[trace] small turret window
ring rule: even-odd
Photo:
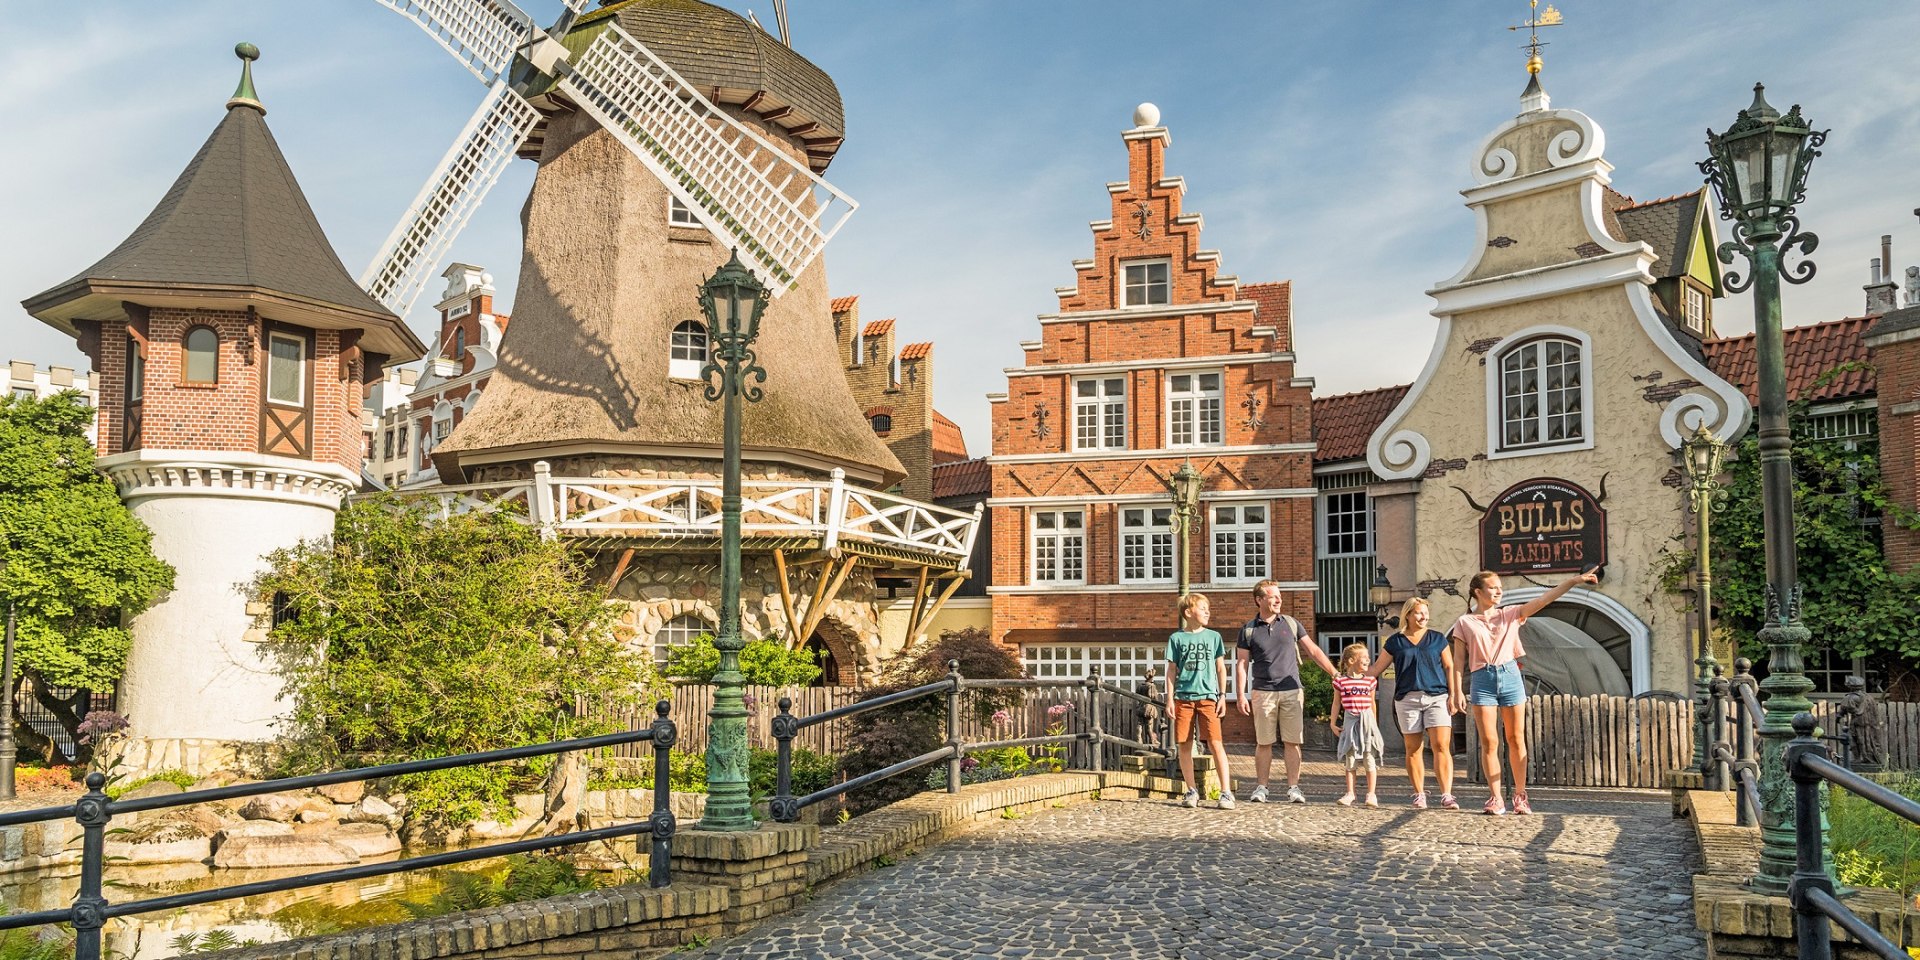
[[[673,226],[697,227],[701,225],[690,209],[677,197],[669,195],[669,210],[668,223]]]
[[[270,336],[267,376],[268,383],[267,398],[271,403],[300,406],[305,404],[305,340],[299,337],[275,333]]]
[[[216,383],[218,378],[218,355],[219,339],[214,330],[206,326],[197,326],[188,330],[183,340],[182,381],[187,383],[204,384]]]
[[[701,369],[707,361],[710,347],[707,331],[704,325],[698,321],[688,320],[676,326],[672,332],[670,345],[669,376],[675,379],[699,379]]]

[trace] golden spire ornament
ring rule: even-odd
[[[1529,0],[1531,9],[1529,19],[1518,25],[1507,27],[1511,32],[1524,28],[1528,29],[1530,34],[1529,41],[1521,48],[1530,52],[1526,67],[1530,75],[1537,76],[1540,72],[1543,64],[1539,48],[1549,45],[1538,38],[1538,28],[1562,25],[1564,17],[1551,3],[1544,10],[1540,9],[1539,0]]]

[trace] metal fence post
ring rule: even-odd
[[[963,742],[960,735],[960,698],[963,687],[963,679],[960,673],[958,660],[948,660],[949,677],[953,686],[948,694],[947,730],[950,755],[947,764],[947,793],[959,792],[962,770]]]
[[[86,777],[87,792],[75,803],[75,819],[83,829],[82,868],[79,887],[71,909],[72,923],[76,934],[75,960],[102,960],[102,929],[106,920],[105,912],[108,902],[103,895],[104,839],[105,829],[111,819],[111,801],[104,793],[105,775],[95,771]]]
[[[776,741],[776,781],[775,794],[770,803],[770,811],[776,822],[789,823],[797,820],[798,814],[796,799],[792,794],[792,742],[798,731],[798,718],[791,713],[792,698],[783,696],[778,702],[779,713],[771,720],[771,732]]]
[[[671,749],[677,740],[677,727],[669,717],[672,702],[662,699],[656,706],[656,718],[650,726],[652,747],[654,752],[654,807],[649,819],[650,849],[649,854],[649,887],[666,887],[671,881],[670,851],[672,838],[676,832],[677,822],[671,808]]]
[[[1085,681],[1088,693],[1087,703],[1091,721],[1090,739],[1092,754],[1092,769],[1095,774],[1104,773],[1104,759],[1105,743],[1103,727],[1101,720],[1101,691],[1099,687],[1100,680],[1097,674],[1090,672]]]
[[[1713,668],[1714,675],[1710,683],[1710,734],[1709,755],[1711,761],[1704,786],[1710,790],[1723,791],[1729,790],[1729,766],[1721,756],[1719,747],[1726,742],[1727,730],[1727,715],[1730,681],[1721,675],[1721,668],[1717,663]]]
[[[1828,960],[1832,955],[1831,933],[1827,916],[1808,902],[1808,891],[1818,889],[1832,896],[1834,887],[1826,868],[1820,805],[1821,775],[1805,766],[1804,758],[1811,756],[1829,759],[1829,751],[1814,735],[1817,723],[1811,714],[1803,712],[1793,717],[1792,726],[1796,735],[1785,749],[1785,764],[1794,784],[1795,812],[1796,868],[1789,883],[1788,896],[1794,908],[1796,937],[1799,960]]]
[[[1752,686],[1755,682],[1751,674],[1751,661],[1743,657],[1735,660],[1735,674],[1732,683],[1735,688],[1734,714],[1735,718],[1735,751],[1736,761],[1733,771],[1738,788],[1737,778],[1755,762],[1754,753],[1753,732],[1756,719],[1745,708],[1746,698],[1740,694],[1738,688]],[[1758,822],[1758,811],[1751,809],[1746,789],[1736,789],[1737,825],[1752,826]]]

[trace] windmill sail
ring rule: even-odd
[[[516,50],[533,37],[534,27],[527,15],[512,4],[495,0],[375,0],[415,22],[484,83],[491,84],[502,78],[511,64]]]
[[[675,71],[618,26],[610,25],[574,62],[559,85],[666,185],[722,243],[734,248],[766,277],[776,295],[790,288],[858,205],[851,198],[811,172],[804,162],[779,149],[716,107]]]
[[[362,277],[361,286],[398,315],[405,316],[434,267],[442,259],[456,236],[541,118],[537,109],[508,87],[504,80],[495,80],[482,103]]]

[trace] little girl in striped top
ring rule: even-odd
[[[1346,766],[1347,791],[1336,803],[1349,807],[1355,800],[1356,773],[1364,766],[1367,778],[1366,807],[1377,807],[1377,768],[1383,757],[1384,739],[1377,724],[1375,705],[1377,678],[1364,676],[1370,664],[1369,651],[1363,643],[1353,643],[1344,648],[1340,662],[1341,675],[1333,678],[1335,697],[1330,727],[1338,739],[1337,756]],[[1343,729],[1340,719],[1343,713],[1349,718]]]

